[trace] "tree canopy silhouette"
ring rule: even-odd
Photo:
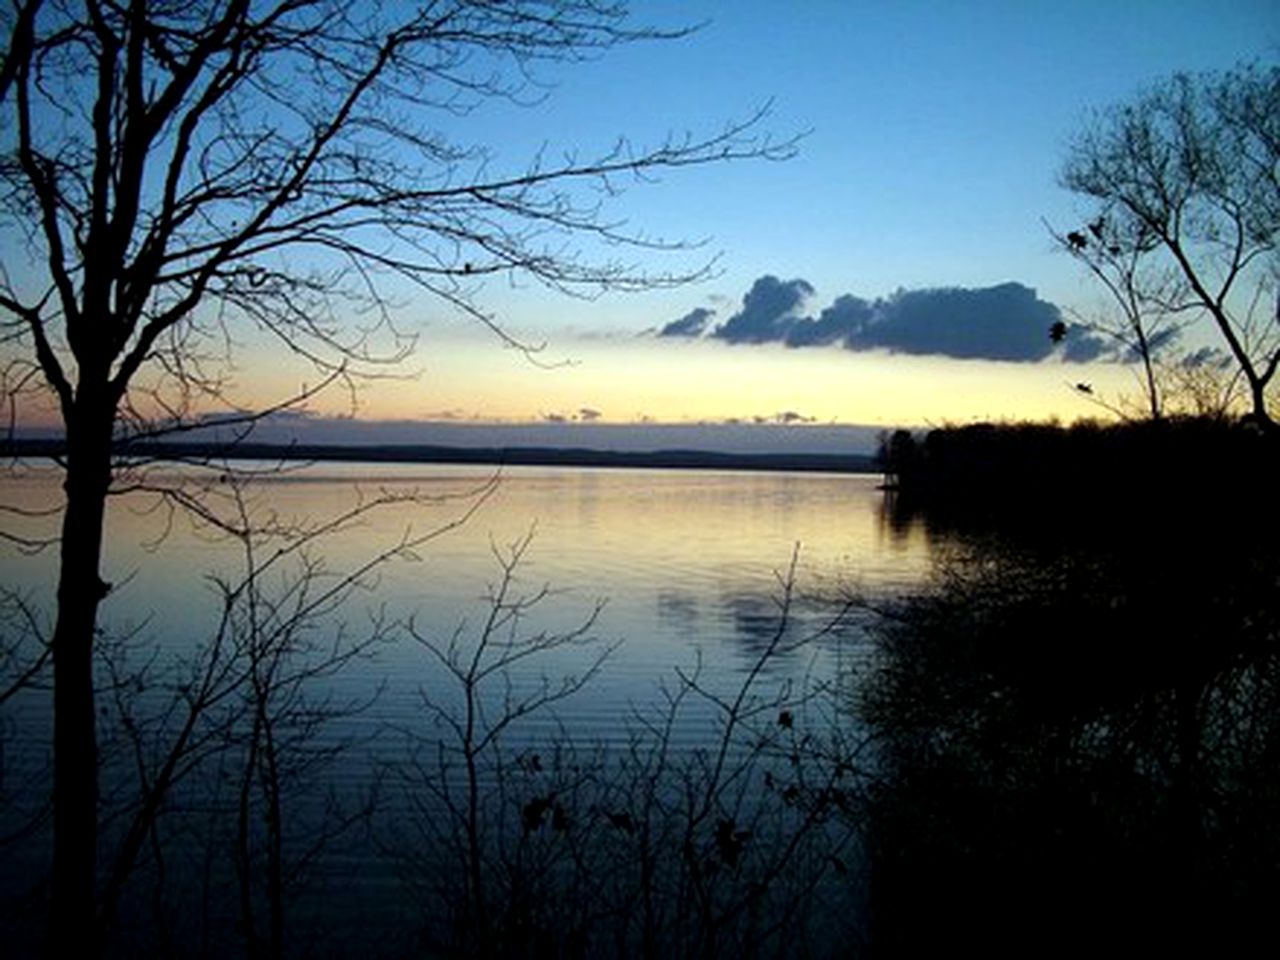
[[[0,338],[10,416],[40,393],[52,397],[65,431],[65,494],[53,653],[55,717],[54,860],[51,926],[56,954],[76,954],[94,911],[96,758],[92,653],[99,605],[111,588],[100,575],[105,503],[113,484],[113,455],[126,440],[201,428],[209,408],[231,409],[242,424],[262,411],[239,411],[227,372],[234,334],[255,327],[316,368],[324,385],[405,357],[413,338],[394,325],[387,284],[405,284],[456,306],[519,346],[474,298],[477,279],[514,270],[561,290],[639,289],[691,281],[705,266],[652,274],[589,252],[618,245],[671,250],[606,218],[602,204],[630,180],[673,168],[739,159],[787,157],[795,146],[757,133],[761,112],[704,137],[676,136],[647,149],[621,139],[595,156],[538,157],[505,173],[482,145],[456,143],[447,135],[450,121],[494,99],[523,102],[539,63],[582,60],[615,45],[684,34],[631,26],[625,6],[601,0],[542,0],[343,3],[336,0],[16,0],[7,13],[0,85],[0,227],[6,238],[0,268]]]
[[[1271,389],[1280,360],[1280,302],[1277,298],[1277,252],[1280,241],[1280,67],[1248,67],[1198,76],[1178,74],[1128,101],[1095,113],[1069,146],[1061,175],[1062,185],[1091,202],[1087,227],[1054,236],[1101,280],[1124,316],[1113,333],[1145,363],[1145,387],[1153,414],[1158,417],[1162,407],[1150,360],[1175,329],[1203,320],[1212,326],[1247,391],[1251,417],[1274,430]]]

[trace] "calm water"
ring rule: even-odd
[[[373,619],[413,620],[421,635],[443,643],[456,634],[464,641],[477,635],[488,609],[486,595],[503,572],[496,556],[530,535],[511,596],[529,596],[547,586],[553,593],[530,612],[525,630],[572,630],[603,603],[589,636],[616,647],[586,695],[583,709],[616,710],[618,705],[649,699],[660,677],[700,661],[706,675],[729,680],[751,667],[761,648],[778,630],[782,578],[797,554],[791,636],[820,629],[830,615],[829,597],[852,588],[874,596],[918,584],[928,568],[930,549],[923,532],[892,532],[882,517],[882,497],[874,476],[525,468],[508,468],[485,495],[495,475],[475,467],[325,464],[255,481],[248,491],[249,507],[259,522],[317,525],[381,494],[414,491],[435,501],[393,505],[373,511],[344,529],[316,539],[307,552],[331,576],[353,572],[404,538],[417,537],[466,517],[465,522],[416,548],[412,558],[394,557],[376,567],[338,612],[325,619],[359,640]],[[209,524],[170,512],[156,495],[135,491],[112,501],[103,574],[116,587],[101,611],[108,632],[157,641],[167,652],[189,652],[207,639],[218,608],[217,578],[234,583],[244,574],[239,546]],[[372,661],[355,666],[356,677],[387,679],[392,703],[431,679],[432,664],[417,645],[380,645]],[[51,610],[55,549],[25,557],[8,548],[2,559],[3,583],[27,597],[36,609]],[[29,506],[56,501],[56,474],[34,469],[3,481],[3,502]],[[778,659],[768,669],[777,674],[827,673],[848,650],[829,641]],[[280,592],[300,573],[292,561],[272,569],[264,590]],[[226,487],[213,481],[210,501],[223,517],[234,516]],[[573,665],[554,656],[536,664],[537,673]],[[290,541],[281,536],[261,542],[259,559]],[[50,532],[50,523],[31,522],[23,533]],[[157,474],[147,482],[164,486],[175,478]]]
[[[120,675],[131,679],[142,664],[167,683],[128,679],[134,703],[167,702],[173,679],[209,646],[225,589],[244,582],[244,545],[217,528],[245,513],[265,533],[255,541],[260,598],[286,612],[359,570],[358,587],[308,621],[298,638],[312,644],[288,669],[364,641],[384,627],[387,636],[337,672],[308,681],[309,702],[366,707],[310,733],[309,746],[356,745],[319,773],[324,790],[345,788],[354,797],[377,774],[447,731],[429,704],[456,718],[463,707],[459,688],[423,643],[446,654],[452,642],[462,665],[476,650],[512,545],[527,541],[505,601],[542,597],[492,636],[491,654],[505,642],[574,634],[576,642],[540,652],[484,679],[481,699],[490,721],[524,697],[574,681],[604,654],[603,664],[580,691],[511,725],[503,744],[516,751],[567,735],[580,745],[618,745],[683,677],[695,676],[706,691],[729,697],[747,682],[760,702],[847,674],[867,653],[857,613],[828,631],[841,599],[852,591],[874,599],[919,585],[928,572],[932,550],[922,530],[891,530],[874,476],[513,468],[496,475],[474,467],[315,465],[253,482],[237,502],[233,485],[215,476],[153,474],[143,486],[195,493],[213,516],[202,521],[172,510],[154,490],[137,489],[112,499],[103,576],[115,586],[100,615],[105,638],[127,638],[128,654],[116,660]],[[9,785],[47,773],[48,694],[34,691],[5,705]],[[55,549],[29,557],[5,546],[1,568],[4,585],[47,618],[54,591]],[[57,473],[28,467],[0,481],[0,503],[30,508],[57,503]],[[718,719],[712,699],[692,697],[669,736],[676,751],[697,750],[715,739]],[[399,889],[392,868],[369,871],[370,890],[360,911],[367,920],[396,901],[376,891]],[[399,499],[308,540],[307,550],[271,559],[336,518],[387,495]],[[129,751],[114,754],[107,744],[103,786],[133,777]],[[5,817],[20,820],[43,793],[10,789]],[[413,814],[411,793],[388,791],[381,802],[393,821]],[[223,804],[222,788],[207,778],[179,804]],[[32,538],[54,531],[53,520],[31,519],[12,529]],[[781,602],[793,558],[792,599],[783,622]],[[45,853],[33,847],[27,868],[39,870]],[[762,654],[781,635],[782,649],[762,663]],[[376,922],[391,928],[403,919],[385,916]]]
[[[100,714],[102,851],[115,852],[140,790],[180,727],[194,665],[207,662],[225,590],[240,591],[221,651],[223,697],[201,714],[185,777],[172,788],[129,880],[111,956],[172,955],[245,955],[246,927],[264,937],[270,850],[282,851],[287,956],[504,955],[476,932],[511,934],[530,956],[550,955],[539,944],[588,945],[584,955],[640,955],[642,942],[660,956],[844,956],[867,937],[987,935],[1016,917],[1032,931],[1130,925],[1144,943],[1175,902],[1219,936],[1218,902],[1259,928],[1274,900],[1274,842],[1275,678],[1272,563],[1225,564],[1213,575],[1191,562],[1177,610],[1168,608],[1168,575],[1144,553],[1108,557],[990,551],[935,598],[945,615],[873,645],[861,605],[828,630],[847,596],[878,600],[924,585],[945,547],[918,528],[889,525],[875,477],[522,468],[494,475],[470,467],[322,465],[263,478],[244,490],[219,475],[156,474],[112,500],[104,574],[115,586],[101,611]],[[0,699],[0,940],[10,956],[37,955],[47,894],[50,696],[42,684]],[[6,653],[25,625],[13,597],[48,631],[56,552],[24,556],[11,541],[0,548],[0,692],[24,664]],[[0,478],[0,505],[33,509],[58,502],[57,474],[29,468]],[[1199,696],[1201,748],[1186,752],[1182,689],[1198,663],[1213,671]],[[474,737],[475,779],[466,776],[460,742],[467,705],[456,675],[475,663]],[[479,649],[511,544],[526,544],[484,651]],[[244,544],[219,527],[252,519],[258,579],[248,604]],[[1161,668],[1164,651],[1192,650],[1206,638],[1240,647],[1230,660],[1190,657]],[[56,519],[7,513],[2,530],[34,540],[56,530]],[[276,684],[263,705],[243,678],[258,651]],[[275,780],[264,769],[260,705],[282,762]],[[192,495],[205,519],[169,511],[160,489]],[[273,847],[268,796],[279,786],[282,842]],[[475,923],[474,888],[490,897],[489,920]],[[851,710],[857,696],[880,690],[869,710]],[[791,604],[780,607],[793,557]],[[325,599],[353,573],[356,588]]]

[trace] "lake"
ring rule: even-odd
[[[886,522],[878,476],[516,467],[495,473],[470,466],[319,464],[257,479],[245,493],[253,511],[277,524],[320,524],[380,495],[414,492],[439,502],[396,503],[370,512],[340,531],[318,538],[308,549],[333,574],[350,573],[406,537],[417,537],[469,514],[464,523],[415,549],[415,558],[394,557],[371,572],[370,587],[351,596],[340,617],[357,634],[372,612],[414,621],[429,636],[443,638],[484,615],[486,591],[502,571],[494,553],[532,536],[517,573],[519,592],[549,587],[554,594],[536,610],[536,628],[573,627],[603,602],[591,635],[618,645],[601,680],[601,700],[645,698],[659,677],[701,655],[706,672],[728,678],[750,668],[753,654],[777,627],[781,581],[796,553],[794,618],[813,628],[822,620],[825,599],[850,588],[870,594],[896,593],[922,582],[932,553],[923,529],[895,530]],[[141,491],[112,500],[103,575],[116,586],[101,611],[107,631],[151,637],[177,652],[201,641],[218,607],[211,577],[236,578],[244,566],[237,544],[209,525],[169,512],[157,496]],[[51,609],[57,550],[22,557],[10,547],[3,559],[4,584],[26,595],[37,609]],[[4,502],[29,505],[55,502],[55,475],[34,469],[4,481]],[[381,649],[371,670],[413,683],[431,673],[415,649]],[[807,658],[818,656],[821,671],[829,670],[838,651],[828,648],[768,665],[771,671],[812,668]],[[213,481],[208,502],[230,516],[226,486]],[[288,540],[283,535],[260,545],[263,555]],[[150,485],[169,485],[173,475],[150,475]],[[297,574],[296,566],[286,563],[279,576]]]
[[[851,595],[871,600],[900,594],[925,581],[934,551],[922,528],[891,527],[876,476],[518,467],[495,472],[468,466],[321,464],[265,474],[246,487],[215,473],[151,472],[111,503],[103,576],[115,586],[101,611],[105,648],[115,649],[113,674],[104,665],[99,682],[132,692],[122,709],[155,719],[154,732],[130,742],[103,706],[104,780],[108,800],[126,808],[138,741],[155,750],[175,728],[165,706],[188,695],[229,593],[244,601],[247,542],[255,549],[254,605],[237,607],[230,623],[243,632],[250,612],[262,636],[287,637],[287,651],[272,668],[299,681],[277,689],[280,726],[315,767],[297,778],[313,792],[298,802],[320,822],[326,816],[314,790],[351,802],[373,782],[395,784],[381,809],[410,820],[417,801],[396,791],[421,781],[432,820],[462,796],[460,753],[440,754],[457,719],[471,716],[478,731],[500,727],[501,740],[475,752],[481,787],[506,798],[516,777],[526,792],[494,803],[528,817],[530,799],[568,797],[567,765],[554,771],[559,787],[548,787],[556,744],[573,743],[580,756],[644,756],[638,733],[669,717],[661,748],[663,768],[708,771],[708,761],[755,764],[804,727],[805,711],[822,709],[809,692],[843,682],[868,654],[861,627],[866,615],[845,605]],[[8,704],[8,771],[38,782],[48,738],[47,693],[32,691]],[[754,766],[750,790],[729,778],[689,822],[721,824],[705,841],[724,859],[736,850],[723,825],[744,822],[763,781]],[[9,547],[3,557],[3,582],[37,611],[50,611],[56,550],[25,557]],[[31,508],[56,502],[56,473],[28,466],[3,480],[3,503]],[[176,793],[184,810],[226,807],[230,794],[208,776]],[[576,822],[621,802],[614,780],[604,787],[599,765]],[[249,663],[253,644],[228,631],[221,649],[228,662]],[[10,796],[6,827],[33,813],[39,795]],[[169,509],[175,489],[203,504],[204,519]],[[247,541],[222,530],[247,517],[262,533]],[[384,893],[404,870],[365,870]],[[33,538],[50,531],[49,520],[30,520],[19,532]],[[463,676],[470,664],[476,695],[469,701]],[[450,827],[434,839],[446,848],[457,837]],[[798,777],[786,809],[800,809]],[[471,660],[483,638],[487,659]],[[732,749],[716,754],[721,736]],[[725,734],[730,705],[738,711]]]

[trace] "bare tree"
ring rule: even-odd
[[[1148,262],[1157,242],[1142,223],[1115,224],[1100,216],[1086,226],[1064,233],[1048,227],[1056,245],[1079,261],[1106,291],[1113,312],[1090,316],[1083,324],[1084,328],[1103,337],[1124,361],[1135,361],[1140,367],[1139,379],[1145,414],[1155,421],[1166,413],[1163,386],[1158,375],[1159,354],[1178,337],[1182,328],[1166,306],[1177,284],[1166,268]],[[1097,397],[1093,400],[1124,416],[1123,408]],[[1137,232],[1123,237],[1118,233],[1126,229]]]
[[[245,479],[224,473],[216,489],[197,503],[206,524],[237,553],[235,575],[209,575],[218,603],[207,640],[193,657],[164,656],[141,636],[111,637],[98,645],[100,713],[104,722],[101,762],[116,793],[103,815],[114,823],[110,861],[97,894],[95,930],[80,934],[87,947],[100,949],[107,941],[126,890],[140,863],[149,858],[159,899],[166,894],[164,879],[173,831],[164,830],[165,810],[186,781],[206,779],[212,799],[199,810],[211,831],[219,829],[218,777],[209,772],[217,764],[240,768],[230,776],[234,797],[225,816],[238,884],[240,922],[249,956],[281,956],[285,938],[285,901],[294,875],[363,812],[360,804],[344,812],[325,806],[323,822],[298,825],[287,807],[299,784],[343,750],[344,742],[322,734],[324,728],[363,709],[368,700],[334,697],[331,680],[400,630],[403,626],[376,609],[364,631],[349,629],[335,617],[354,593],[372,588],[381,569],[391,562],[412,560],[425,545],[465,524],[496,488],[496,477],[469,488],[426,494],[412,488],[380,490],[321,520],[276,518],[250,499]],[[334,569],[317,554],[328,540],[391,510],[411,517],[400,537],[365,554],[346,569]],[[162,936],[169,917],[157,910],[157,933]],[[171,503],[171,488],[155,490],[161,504]],[[446,518],[430,522],[432,512],[449,511]],[[300,845],[296,835],[310,832]]]
[[[411,757],[404,771],[419,826],[445,854],[445,863],[436,865],[446,878],[463,877],[456,930],[463,942],[481,953],[511,955],[513,948],[498,936],[522,887],[519,869],[504,861],[494,841],[501,833],[509,805],[524,803],[523,825],[550,815],[565,816],[553,792],[524,800],[509,795],[515,784],[513,769],[521,767],[506,740],[522,722],[547,713],[585,687],[596,675],[616,645],[602,642],[594,631],[603,602],[598,600],[575,627],[563,631],[530,629],[527,621],[553,594],[547,585],[522,594],[516,574],[534,535],[530,532],[504,549],[492,548],[501,573],[487,591],[488,610],[473,639],[461,624],[445,643],[436,641],[411,624],[412,636],[439,669],[459,703],[420,688],[421,707],[443,734],[437,739],[424,739],[419,732],[409,731]],[[581,669],[556,681],[519,682],[515,671],[563,650],[587,647]]]
[[[1071,144],[1061,174],[1062,185],[1092,202],[1087,225],[1054,236],[1101,281],[1120,310],[1121,322],[1107,327],[1143,362],[1150,413],[1157,418],[1162,410],[1154,360],[1158,347],[1182,327],[1208,321],[1247,388],[1250,416],[1265,428],[1274,429],[1270,389],[1280,361],[1280,302],[1277,298],[1277,250],[1280,243],[1280,68],[1241,67],[1229,72],[1195,77],[1179,74],[1121,105],[1096,113]]]
[[[842,924],[824,913],[826,895],[841,895],[854,836],[861,742],[842,722],[842,691],[810,677],[798,685],[769,675],[780,660],[802,655],[846,625],[853,605],[845,598],[811,625],[796,623],[796,557],[778,580],[776,618],[738,678],[715,677],[698,662],[663,682],[655,704],[632,704],[623,739],[584,746],[564,726],[545,744],[529,728],[551,727],[554,710],[595,678],[612,648],[593,637],[598,606],[569,631],[539,630],[526,621],[548,595],[544,587],[522,595],[515,576],[529,543],[527,537],[497,556],[502,578],[488,592],[489,611],[472,638],[464,625],[444,642],[414,633],[422,647],[442,668],[436,690],[422,692],[423,707],[437,731],[407,728],[411,756],[395,772],[407,788],[408,814],[396,818],[389,846],[411,884],[446,909],[427,913],[428,941],[445,953],[518,956],[614,954],[620,956],[804,955],[811,944],[792,941]],[[549,679],[540,660],[593,641],[569,675]]]
[[[52,397],[65,429],[65,493],[53,652],[55,717],[54,879],[50,931],[73,954],[76,931],[90,929],[96,870],[96,762],[92,652],[99,605],[111,588],[100,572],[105,504],[113,483],[113,450],[132,437],[199,426],[201,410],[231,403],[226,362],[236,328],[257,328],[334,380],[404,357],[413,340],[393,325],[385,282],[406,283],[461,309],[515,344],[473,298],[476,278],[518,270],[562,291],[634,289],[687,282],[705,268],[653,274],[574,252],[598,244],[665,248],[606,219],[600,203],[627,181],[672,168],[745,158],[789,156],[795,145],[755,134],[759,114],[705,137],[681,136],[645,149],[622,140],[595,156],[535,157],[526,167],[502,172],[484,149],[453,143],[437,124],[495,98],[519,101],[541,61],[577,61],[620,43],[680,35],[630,26],[623,6],[597,0],[449,0],[420,4],[326,0],[12,0],[0,78],[0,216],[6,241],[0,276],[6,390],[11,403],[30,402],[33,387]]]
[[[1075,384],[1077,393],[1123,420],[1146,418],[1157,421],[1173,414],[1225,418],[1233,409],[1238,413],[1246,403],[1243,373],[1230,355],[1216,347],[1188,348],[1181,340],[1196,319],[1170,307],[1182,296],[1183,281],[1176,268],[1152,256],[1159,244],[1145,225],[1136,222],[1114,223],[1101,216],[1078,229],[1062,232],[1046,224],[1056,245],[1079,262],[1106,292],[1106,305],[1087,312],[1071,310],[1079,324],[1054,326],[1049,335],[1056,341],[1066,340],[1066,357],[1073,358],[1072,332],[1080,328],[1093,334],[1081,359],[1094,355],[1101,341],[1106,356],[1134,367],[1137,395],[1107,396],[1086,384]]]

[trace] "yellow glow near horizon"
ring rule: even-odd
[[[835,348],[798,350],[777,346],[733,346],[709,342],[675,343],[631,340],[576,343],[569,348],[548,347],[548,359],[572,359],[572,364],[544,370],[512,351],[500,351],[490,343],[460,343],[427,354],[422,375],[412,382],[376,384],[363,393],[359,416],[371,419],[434,419],[444,414],[463,418],[526,421],[553,415],[572,417],[585,408],[598,412],[602,421],[619,423],[651,421],[671,423],[771,417],[790,411],[817,422],[880,425],[966,422],[976,419],[1073,419],[1105,413],[1071,388],[1074,382],[1088,382],[1102,395],[1130,390],[1129,371],[1117,365],[1015,364],[851,352]]]
[[[916,426],[991,420],[1108,418],[1105,410],[1072,388],[1078,382],[1091,384],[1097,396],[1109,398],[1136,393],[1132,370],[1119,364],[1008,363],[847,351],[837,348],[790,349],[782,346],[734,346],[707,340],[683,342],[631,336],[554,341],[537,357],[551,366],[539,366],[523,355],[476,335],[451,336],[425,343],[400,370],[404,377],[359,383],[356,395],[335,387],[306,404],[311,412],[370,420],[461,420],[535,422],[551,417],[580,418],[583,410],[597,411],[600,423],[679,423],[766,419],[790,412],[815,422],[884,426]],[[317,381],[316,371],[295,359],[247,345],[239,354],[228,394],[243,409],[276,404]]]
[[[1129,389],[1128,372],[1117,365],[1020,364],[854,353],[837,349],[795,350],[777,346],[734,346],[704,342],[601,341],[549,346],[540,359],[570,362],[545,369],[516,352],[469,339],[423,350],[414,379],[373,382],[362,387],[355,412],[361,419],[436,419],[446,416],[468,419],[527,421],[554,415],[571,417],[588,408],[608,422],[680,422],[775,416],[788,410],[820,422],[879,424],[965,422],[975,419],[1071,419],[1101,414],[1100,409],[1072,391],[1071,382],[1088,382],[1104,394]],[[299,388],[306,371],[287,372],[278,367],[242,378],[261,403]],[[349,398],[337,391],[310,404],[318,412],[349,413]]]

